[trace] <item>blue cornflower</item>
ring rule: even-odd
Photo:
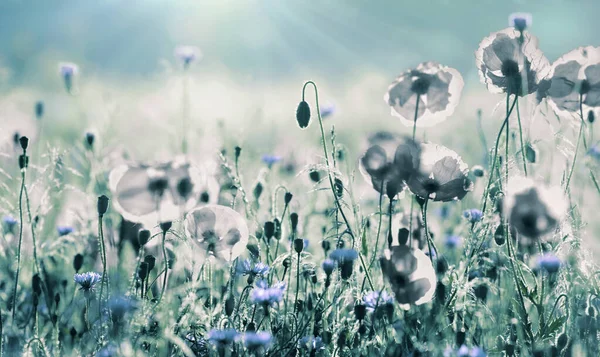
[[[334,261],[340,263],[346,261],[353,261],[357,259],[358,258],[358,254],[356,250],[352,249],[344,248],[339,248],[341,249],[336,249],[330,253],[329,258]]]
[[[457,356],[460,357],[468,357],[469,352],[469,348],[465,345],[463,345],[458,349],[457,354]]]
[[[61,237],[69,234],[73,232],[74,230],[74,228],[70,226],[57,226],[57,229],[56,227],[59,236],[61,236]]]
[[[532,15],[528,13],[514,13],[509,16],[509,26],[514,27],[516,30],[521,32],[532,25]]]
[[[267,307],[272,306],[278,303],[282,300],[284,292],[286,288],[286,284],[282,282],[277,283],[270,287],[269,287],[267,282],[264,280],[260,280],[256,283],[256,287],[252,291],[251,296],[251,300],[255,303]]]
[[[473,223],[481,221],[483,217],[483,213],[478,209],[468,209],[463,212],[463,216],[470,222]]]
[[[324,119],[336,113],[336,106],[333,104],[329,103],[322,106],[321,105],[320,112],[322,119]]]
[[[77,274],[74,275],[74,282],[80,286],[80,290],[84,291],[85,294],[90,293],[94,291],[96,285],[101,279],[101,275],[97,273],[93,272],[85,272],[87,273]]]
[[[5,227],[5,232],[13,232],[14,227],[17,225],[18,221],[13,217],[9,215],[7,215],[3,217],[3,220],[2,220]]]
[[[301,349],[305,349],[310,352],[315,351],[315,352],[320,351],[325,349],[325,345],[323,342],[321,337],[306,336],[301,338],[298,342],[298,348]]]
[[[595,144],[597,145],[594,145],[588,150],[587,155],[596,160],[600,160],[600,144]]]
[[[59,71],[60,75],[66,78],[69,77],[69,78],[77,74],[79,70],[78,66],[76,64],[68,62],[63,62],[59,63]]]
[[[237,340],[240,334],[234,329],[226,329],[222,330],[212,329],[208,334],[208,340],[213,344],[218,347],[224,347],[231,344]]]
[[[335,263],[333,260],[329,259],[325,259],[322,264],[322,267],[327,276],[331,275],[333,271],[335,268]]]
[[[270,333],[262,331],[264,332],[246,332],[244,335],[244,344],[249,351],[257,350],[261,348],[267,349],[269,345],[270,345],[272,341],[272,337]]]
[[[447,248],[453,249],[459,247],[462,243],[462,237],[455,235],[450,235],[446,237],[445,244]]]
[[[472,347],[468,355],[470,357],[486,357],[487,355],[483,349],[479,347]]]
[[[240,265],[237,266],[237,270],[238,274],[246,276],[247,275],[255,277],[258,276],[264,276],[268,274],[270,270],[270,268],[268,265],[261,262],[254,263],[249,259],[247,259],[242,261]]]
[[[562,263],[558,257],[551,253],[546,253],[537,257],[537,268],[545,271],[549,273],[555,273],[559,270]]]
[[[281,156],[266,154],[264,154],[261,158],[262,161],[269,167],[270,167],[276,163],[280,162],[282,159],[282,157]]]
[[[376,307],[381,307],[385,305],[394,303],[394,298],[385,291],[380,292],[378,291],[371,291],[363,297],[363,301],[368,311],[374,311]]]

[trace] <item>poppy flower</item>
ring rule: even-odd
[[[392,246],[390,250],[385,250],[383,255],[380,259],[380,263],[383,274],[390,284],[397,302],[401,304],[403,308],[408,308],[410,304],[420,305],[430,301],[433,297],[436,285],[436,273],[430,260],[421,250],[402,245],[403,246]]]
[[[428,127],[440,123],[453,113],[459,101],[464,84],[462,77],[458,71],[435,62],[425,62],[420,64],[414,69],[410,69],[401,74],[389,87],[384,97],[385,102],[390,106],[392,115],[399,118],[403,124],[409,127]],[[417,112],[415,120],[415,110]]]
[[[360,159],[360,168],[361,172],[367,181],[370,181],[375,190],[392,198],[404,190],[407,181],[412,173],[419,167],[420,153],[420,146],[409,138],[400,137],[393,134],[383,132],[376,134],[370,138],[370,147]]]
[[[540,98],[546,97],[549,104],[556,113],[566,115],[579,112],[580,96],[582,103],[582,108],[585,113],[596,110],[600,105],[600,47],[587,46],[578,48],[562,56],[552,64],[548,78],[548,83],[546,87],[546,91],[537,96]]]
[[[195,207],[201,195],[201,186],[202,176],[197,169],[181,159],[177,159],[171,162],[155,165],[149,165],[141,164],[129,166],[123,165],[116,168],[109,175],[109,186],[112,193],[112,200],[113,206],[126,220],[136,223],[140,223],[147,227],[153,227],[161,221],[173,221],[180,218],[181,213]]]
[[[511,27],[492,34],[482,40],[475,54],[481,82],[485,84],[491,93],[507,93],[522,96],[536,92],[542,80],[547,77],[549,70],[549,62],[538,47],[538,41],[536,37],[527,32],[523,32]]]
[[[528,178],[520,177],[509,180],[507,188],[507,195],[504,201],[504,212],[511,226],[521,235],[527,238],[537,239],[553,230],[566,212],[568,205],[562,191],[559,187],[547,187]]]
[[[457,153],[443,146],[430,143],[422,143],[419,169],[415,171],[407,182],[409,189],[416,195],[422,198],[426,198],[436,201],[441,201],[445,202],[462,199],[467,193],[473,189],[473,184],[468,175],[469,171],[468,166],[465,164]]]
[[[187,214],[184,223],[187,232],[192,239],[201,249],[201,253],[208,258],[213,257],[221,261],[232,261],[240,255],[245,249],[248,242],[249,234],[248,226],[241,215],[229,207],[218,205],[207,205],[195,209]]]

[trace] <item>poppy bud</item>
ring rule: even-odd
[[[344,187],[343,183],[339,178],[335,178],[334,181],[334,187],[335,195],[339,198],[343,197]]]
[[[263,191],[263,187],[262,183],[258,182],[254,188],[253,193],[255,199],[258,200],[260,197]]]
[[[160,227],[163,233],[163,234],[167,232],[172,226],[172,222],[168,221],[169,222],[164,222],[160,223]]]
[[[483,177],[485,173],[485,171],[483,167],[479,165],[475,165],[471,170],[471,171],[475,177]]]
[[[85,141],[87,145],[88,149],[92,149],[95,139],[95,134],[91,132],[87,132],[85,135]]]
[[[363,335],[367,332],[367,328],[366,327],[362,322],[359,326],[358,333],[362,335]]]
[[[82,267],[84,260],[84,258],[82,254],[76,254],[74,257],[73,261],[73,265],[75,272],[76,270],[77,274]]]
[[[268,240],[269,240],[274,236],[275,230],[275,226],[274,222],[270,221],[268,221],[264,223],[264,234],[267,239]]]
[[[141,262],[138,271],[138,276],[141,280],[145,280],[147,276],[149,270],[148,269],[148,263],[144,262]]]
[[[282,264],[283,264],[284,268],[287,270],[291,265],[291,260],[289,256],[285,258]]]
[[[23,136],[19,138],[20,145],[21,147],[24,151],[27,150],[29,142],[29,141],[28,137],[24,136]]]
[[[366,305],[362,304],[359,304],[354,306],[354,313],[357,320],[359,320],[359,321],[364,319],[366,315]]]
[[[326,240],[323,240],[321,244],[322,247],[325,253],[326,256],[331,247],[330,242]]]
[[[302,239],[295,239],[294,242],[294,250],[299,254],[303,251],[304,245],[304,240]]]
[[[352,274],[353,270],[353,262],[350,260],[344,260],[341,264],[341,268],[340,275],[342,279],[346,280],[350,278]]]
[[[296,231],[298,223],[298,214],[294,212],[290,214],[291,226],[292,230],[295,231]]]
[[[150,231],[146,229],[143,229],[138,232],[138,241],[140,245],[140,246],[144,246],[149,240],[151,236],[151,232]]]
[[[458,330],[456,334],[456,345],[461,346],[465,343],[466,338],[466,334],[465,331],[461,330]]]
[[[494,241],[495,241],[497,245],[502,246],[505,242],[506,241],[504,232],[504,228],[503,224],[500,224],[496,229],[494,235]]]
[[[28,156],[23,154],[19,156],[19,168],[22,170],[27,168],[28,166],[29,157]]]
[[[397,238],[399,245],[406,245],[407,241],[408,243],[409,233],[410,233],[408,229],[404,228],[402,228],[398,230]]]
[[[236,160],[239,159],[242,150],[241,147],[237,146],[236,146],[234,150],[235,150],[235,158]]]
[[[102,195],[98,197],[97,208],[99,216],[102,217],[107,211],[108,207],[109,199],[107,196],[103,195]]]
[[[568,341],[568,337],[563,331],[558,337],[556,341],[556,346],[561,352],[567,345]]]
[[[279,219],[275,218],[273,221],[275,228],[274,233],[274,237],[276,240],[280,240],[282,232],[281,231],[281,221],[280,223]]]
[[[155,266],[156,258],[152,255],[146,255],[144,259],[144,261],[147,265],[147,268],[148,272],[152,271]]]
[[[590,110],[588,113],[587,119],[590,124],[594,122],[595,120],[595,116],[594,111]]]
[[[177,189],[178,194],[183,198],[187,200],[193,189],[193,184],[190,178],[191,177],[184,177],[178,182],[176,187]]]
[[[436,288],[435,293],[436,298],[440,304],[444,304],[445,303],[446,295],[446,287],[440,280],[437,284]]]
[[[528,162],[533,163],[537,162],[536,161],[537,155],[537,151],[531,143],[528,143],[525,148],[525,156]]]
[[[39,274],[35,274],[32,278],[32,288],[35,295],[40,296],[42,292],[42,282],[40,276],[39,278]]]
[[[41,119],[44,113],[44,104],[42,101],[38,101],[35,105],[35,114],[37,118],[37,119]]]
[[[249,332],[255,331],[256,328],[255,323],[251,322],[247,324],[246,331],[251,331]]]
[[[316,183],[318,183],[320,180],[320,173],[318,171],[314,170],[313,170],[309,172],[309,176],[312,181]]]
[[[58,307],[58,306],[60,302],[60,294],[58,293],[56,293],[54,297],[54,299],[56,307]]]
[[[307,102],[303,100],[299,104],[297,108],[296,115],[296,117],[297,121],[300,128],[303,129],[307,128],[310,122],[311,113],[310,111],[310,107]]]
[[[231,316],[234,310],[235,304],[235,299],[233,295],[231,293],[225,301],[225,312],[226,316]]]
[[[345,158],[346,157],[345,150],[344,148],[340,148],[336,151],[337,157],[337,158],[339,161],[343,161]]]

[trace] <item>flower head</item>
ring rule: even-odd
[[[268,332],[246,332],[244,335],[244,344],[248,350],[253,351],[262,349],[266,350],[270,345],[272,341],[272,335]]]
[[[272,167],[274,164],[279,162],[283,159],[281,156],[265,154],[261,158],[262,162],[266,164],[268,167]]]
[[[334,104],[330,103],[326,103],[326,104],[321,105],[320,110],[320,114],[322,118],[323,119],[327,118],[335,114],[336,112],[336,107]]]
[[[183,62],[185,69],[193,62],[202,58],[202,53],[198,47],[192,46],[178,46],[175,50],[175,56]]]
[[[504,201],[503,211],[508,219],[510,225],[521,235],[528,238],[536,239],[550,232],[556,227],[557,223],[561,220],[567,209],[567,202],[560,187],[546,187],[545,185],[537,183],[531,179],[522,177],[516,177],[508,182],[506,199]]]
[[[222,330],[212,329],[208,334],[208,341],[218,347],[224,347],[230,345],[238,339],[239,333],[234,329],[226,329]]]
[[[444,202],[462,199],[465,195],[473,189],[473,184],[468,175],[468,166],[465,164],[457,153],[443,146],[430,143],[421,143],[421,149],[420,168],[412,175],[407,183],[410,190],[419,197]]]
[[[347,248],[338,248],[340,249],[336,249],[330,253],[329,258],[333,261],[340,263],[344,262],[345,261],[353,261],[357,259],[358,258],[358,254],[356,250]]]
[[[161,221],[173,221],[180,218],[182,209],[186,211],[195,207],[201,195],[202,182],[206,182],[206,177],[198,170],[183,159],[178,158],[170,162],[154,165],[140,164],[128,166],[122,165],[112,170],[109,177],[109,184],[112,195],[112,205],[126,220],[136,223],[140,223],[147,227],[153,227]]]
[[[408,70],[400,75],[390,86],[384,97],[385,102],[391,107],[392,115],[398,117],[404,125],[412,128],[414,124],[419,127],[426,127],[436,125],[452,115],[459,101],[464,82],[459,72],[452,68],[447,67],[434,62],[425,62],[420,64],[414,69]]]
[[[548,273],[554,273],[558,272],[562,264],[561,260],[555,255],[550,253],[546,253],[537,257],[536,264],[536,268],[546,271]]]
[[[57,226],[57,232],[59,236],[64,236],[69,234],[73,232],[74,230],[74,228],[70,226]]]
[[[581,100],[581,106],[584,113],[597,110],[600,106],[600,47],[587,46],[578,48],[562,56],[552,64],[548,78],[547,84],[538,95],[538,99],[546,97],[550,105],[557,114],[562,115],[571,115],[574,113],[579,113]]]
[[[74,274],[74,282],[79,285],[81,291],[85,293],[93,293],[95,289],[96,284],[100,282],[102,278],[100,274],[93,272],[88,272],[80,274]]]
[[[240,255],[245,249],[248,242],[249,234],[248,227],[245,220],[239,213],[228,207],[220,205],[206,205],[189,212],[184,221],[185,227],[189,235],[193,240],[201,249],[201,254],[223,261],[232,261]]]
[[[596,144],[592,146],[591,146],[586,155],[591,158],[598,162],[600,162],[600,144]]]
[[[472,223],[479,222],[483,217],[483,213],[478,209],[468,209],[463,212],[463,217],[467,219],[468,221]]]
[[[363,301],[368,311],[373,311],[377,308],[382,306],[387,305],[393,304],[394,300],[392,296],[387,293],[387,291],[382,291],[381,293],[378,291],[372,291],[363,296]]]
[[[269,273],[270,269],[268,265],[261,262],[253,263],[251,260],[247,259],[241,262],[237,267],[238,274],[246,276],[247,275],[255,277],[260,275],[260,277],[265,276]]]
[[[522,96],[536,92],[542,80],[547,76],[550,64],[538,47],[538,39],[527,32],[523,32],[511,27],[494,33],[482,40],[476,53],[476,60],[481,82],[485,84],[491,93],[507,93]]]
[[[461,237],[457,235],[450,235],[446,237],[445,244],[449,249],[453,249],[458,247],[462,245],[462,237]]]
[[[6,233],[7,232],[13,232],[14,229],[18,223],[18,221],[13,217],[9,215],[7,215],[3,217],[2,222]]]
[[[419,305],[430,301],[433,297],[436,285],[436,274],[430,259],[420,250],[403,246],[392,246],[390,250],[384,251],[384,255],[380,258],[380,263],[384,277],[388,280],[391,286],[397,302],[403,305],[404,309],[412,304]]]
[[[260,280],[256,283],[256,287],[252,291],[251,295],[251,299],[254,303],[268,307],[273,306],[281,302],[284,293],[286,288],[286,284],[282,282],[277,283],[269,287],[267,282],[264,280]]]
[[[68,62],[60,62],[59,65],[59,73],[62,77],[65,85],[65,87],[68,93],[72,93],[73,83],[74,77],[78,74],[79,70],[78,66],[76,64]]]
[[[404,190],[406,181],[410,178],[411,174],[419,167],[420,153],[420,146],[415,142],[408,138],[404,138],[390,133],[380,132],[370,137],[369,142],[369,147],[360,160],[360,171],[366,181],[370,182],[375,190],[392,198]]]
[[[333,271],[335,268],[335,263],[333,260],[329,259],[325,259],[322,263],[322,267],[327,276],[331,275]]]

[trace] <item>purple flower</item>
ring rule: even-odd
[[[457,356],[460,357],[467,357],[469,353],[469,350],[467,346],[466,345],[462,345],[458,350],[457,352]]]
[[[69,226],[57,226],[57,229],[58,235],[62,237],[71,233],[74,231],[73,227]]]
[[[180,59],[183,63],[186,69],[190,64],[196,60],[199,60],[202,56],[200,49],[194,46],[178,46],[175,50],[175,56]]]
[[[468,221],[472,223],[479,222],[483,217],[483,213],[478,209],[468,209],[463,212],[463,215]]]
[[[455,235],[449,235],[451,236],[447,236],[445,242],[446,247],[453,249],[459,247],[462,243],[462,237]]]
[[[15,227],[18,223],[18,221],[13,217],[9,215],[5,215],[7,216],[4,216],[2,221],[4,225],[5,229],[5,232],[10,232],[12,233]]]
[[[320,112],[322,119],[324,119],[335,114],[336,110],[336,108],[334,104],[329,103],[322,106],[321,105]]]
[[[84,291],[84,293],[90,293],[94,291],[96,285],[102,278],[100,274],[93,272],[88,272],[80,274],[74,274],[74,282],[80,286],[80,290]]]
[[[256,304],[262,305],[266,307],[273,306],[281,301],[286,288],[286,284],[282,282],[277,283],[270,287],[269,288],[268,284],[265,280],[260,280],[256,283],[256,287],[252,290],[251,297],[252,302]]]
[[[335,268],[335,263],[333,260],[329,259],[325,259],[322,264],[322,267],[327,276],[330,276]]]
[[[532,25],[532,15],[529,13],[514,13],[509,16],[509,26],[513,27],[517,30],[521,32]]]
[[[562,262],[558,257],[551,253],[546,253],[537,257],[537,268],[545,271],[549,273],[554,273],[558,272],[561,266]]]
[[[487,355],[483,349],[479,347],[472,347],[468,355],[470,357],[486,357]]]
[[[234,329],[226,329],[222,330],[212,329],[208,334],[208,340],[216,346],[219,347],[224,347],[231,344],[236,341],[240,334]]]
[[[272,337],[270,333],[262,331],[264,332],[246,332],[244,335],[244,344],[248,350],[252,351],[257,350],[261,348],[266,349],[268,348],[272,341]]]
[[[256,277],[257,276],[264,276],[268,274],[270,270],[269,266],[261,262],[253,263],[251,260],[247,259],[243,261],[237,267],[237,273],[245,276],[247,275]]]
[[[269,168],[273,166],[276,163],[280,162],[282,159],[282,157],[281,156],[266,154],[264,154],[261,158],[261,159]]]
[[[304,349],[310,352],[315,351],[315,352],[320,351],[325,349],[325,345],[323,342],[321,337],[306,336],[301,338],[298,342],[298,348],[300,349]]]
[[[596,160],[599,160],[600,162],[600,144],[595,144],[597,145],[594,145],[588,150],[587,155]]]
[[[341,249],[336,249],[330,253],[329,258],[334,261],[340,263],[344,262],[345,261],[353,261],[357,259],[358,258],[358,254],[356,250],[352,249],[344,248],[339,248]]]
[[[376,307],[380,307],[385,305],[394,303],[394,298],[385,291],[382,291],[381,294],[377,291],[371,291],[363,297],[363,301],[368,311],[374,311]]]

